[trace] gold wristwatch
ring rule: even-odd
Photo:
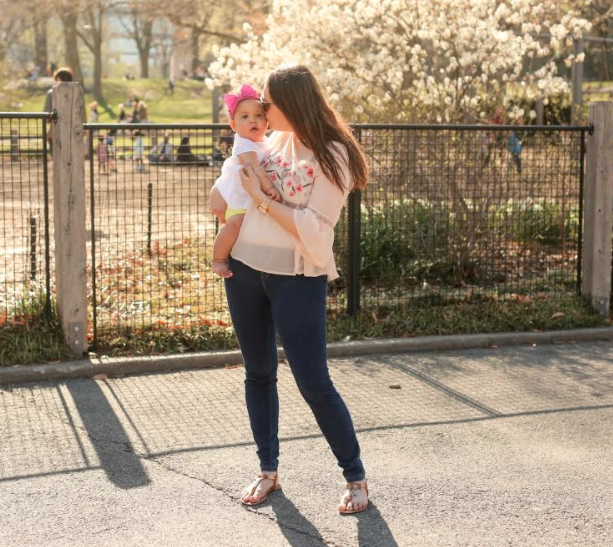
[[[270,200],[272,199],[268,197],[263,200],[257,205],[257,208],[261,213],[266,214],[268,213],[269,205],[272,200]]]

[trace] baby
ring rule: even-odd
[[[222,173],[213,186],[212,192],[219,192],[226,204],[225,221],[214,242],[212,269],[220,277],[227,278],[233,276],[228,266],[228,258],[239,233],[244,218],[244,214],[251,198],[242,187],[239,171],[249,164],[257,168],[270,151],[266,135],[267,123],[263,106],[255,89],[244,83],[238,93],[223,95],[227,106],[232,130],[235,132],[232,156],[225,160],[222,169]],[[267,177],[266,186],[262,185],[262,190],[269,198],[279,201],[281,196]]]

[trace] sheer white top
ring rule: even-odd
[[[250,202],[237,240],[231,253],[232,257],[259,271],[284,275],[327,276],[329,281],[339,277],[335,265],[332,248],[334,239],[334,229],[346,201],[351,183],[346,158],[346,151],[340,143],[333,146],[343,177],[343,191],[324,175],[311,150],[307,148],[290,132],[274,132],[269,139],[270,152],[261,165],[281,195],[283,204],[292,208],[299,237],[294,237],[282,228],[270,215],[259,212],[255,203]]]

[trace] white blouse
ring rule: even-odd
[[[311,150],[307,148],[290,132],[274,132],[269,139],[270,155],[260,164],[282,196],[282,203],[294,210],[294,218],[299,237],[295,237],[283,229],[270,215],[259,212],[255,203],[249,204],[238,238],[230,256],[259,271],[283,275],[296,275],[303,274],[308,277],[326,275],[330,281],[339,277],[335,265],[332,248],[334,239],[334,229],[347,198],[351,184],[346,158],[346,150],[339,143],[335,152],[342,175],[344,189],[342,190],[324,175]]]

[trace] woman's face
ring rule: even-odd
[[[266,110],[266,116],[270,130],[285,131],[293,132],[293,128],[283,113],[276,104],[275,105],[269,93],[268,87],[266,84],[262,96],[265,102]]]

